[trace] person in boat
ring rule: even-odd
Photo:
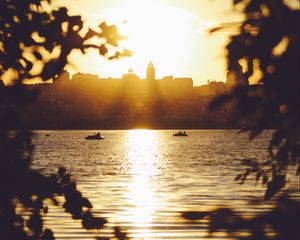
[[[187,132],[183,131],[183,135],[186,135],[186,133]]]
[[[100,137],[100,132],[97,132],[95,135],[95,136]]]

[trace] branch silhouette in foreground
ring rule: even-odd
[[[232,120],[241,126],[241,130],[249,133],[250,139],[253,139],[266,129],[274,129],[268,148],[268,159],[245,159],[242,164],[248,166],[245,172],[237,176],[235,180],[243,184],[250,174],[255,174],[256,182],[260,181],[266,188],[264,199],[269,200],[286,186],[287,172],[293,172],[298,176],[300,167],[299,150],[300,141],[299,136],[299,11],[300,1],[294,1],[298,4],[293,4],[288,1],[278,0],[234,0],[233,4],[242,6],[245,18],[240,27],[238,34],[231,37],[227,47],[227,59],[228,71],[235,80],[235,84],[229,92],[218,96],[209,104],[209,109],[215,109],[224,104],[229,104],[232,110]],[[210,234],[222,230],[232,234],[237,234],[237,239],[299,239],[299,202],[283,196],[276,199],[277,205],[270,211],[255,217],[247,218],[240,215],[230,208],[222,208],[207,212],[186,212],[181,215],[186,219],[193,220],[208,219],[210,224],[209,230]],[[246,70],[240,79],[240,67],[242,63]],[[248,232],[248,236],[239,236],[240,230]],[[211,32],[220,31],[219,27],[211,30]]]
[[[265,160],[245,160],[243,164],[248,166],[246,172],[237,176],[236,180],[245,181],[248,175],[252,173],[256,173],[256,181],[260,181],[267,186],[264,199],[269,199],[284,187],[286,182],[286,170],[295,167],[295,173],[299,175],[299,147],[300,143],[299,138],[299,8],[295,9],[287,5],[281,0],[255,0],[249,1],[235,0],[233,4],[242,4],[244,8],[245,21],[241,25],[239,34],[231,37],[227,49],[228,71],[237,75],[241,60],[246,64],[244,76],[247,81],[252,78],[256,79],[254,84],[244,84],[240,79],[236,79],[236,83],[229,93],[218,96],[211,102],[209,108],[214,109],[225,103],[230,103],[233,107],[233,119],[238,121],[243,126],[241,130],[249,132],[250,139],[253,139],[266,129],[275,129],[268,148],[269,158]]]
[[[81,219],[83,228],[88,229],[101,229],[106,222],[104,218],[94,216],[90,210],[93,205],[77,190],[75,182],[62,166],[56,173],[46,177],[38,171],[30,169],[33,150],[32,133],[28,131],[9,131],[7,126],[13,121],[17,122],[19,118],[18,113],[26,104],[30,104],[38,93],[25,91],[20,85],[26,80],[37,79],[48,80],[61,73],[68,62],[68,57],[73,50],[79,50],[83,53],[92,48],[98,50],[99,54],[109,59],[115,59],[130,55],[130,51],[120,47],[118,42],[124,38],[118,32],[116,26],[103,23],[99,24],[99,29],[93,30],[85,27],[81,17],[69,15],[68,10],[63,7],[53,9],[52,0],[32,0],[20,1],[2,0],[0,4],[0,79],[10,74],[11,78],[12,89],[4,87],[2,81],[0,87],[0,210],[0,239],[7,240],[41,239],[46,240],[54,239],[54,233],[49,229],[44,228],[42,216],[48,213],[48,204],[60,205],[75,219]],[[116,227],[115,236],[119,239],[125,239],[126,234]],[[29,218],[24,217],[18,209],[22,209],[28,213]],[[57,196],[63,197],[63,204],[58,201]]]

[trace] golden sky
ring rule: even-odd
[[[76,53],[72,54],[70,59],[74,66],[68,68],[71,73],[80,72],[97,74],[101,77],[119,77],[131,67],[137,75],[144,79],[147,64],[151,58],[156,70],[157,79],[169,75],[176,77],[192,77],[194,81],[194,85],[200,85],[206,83],[207,79],[221,81],[225,81],[225,57],[224,47],[228,38],[228,33],[223,32],[212,35],[206,33],[208,27],[221,23],[236,21],[242,17],[232,10],[232,0],[83,0],[57,0],[57,4],[67,6],[73,14],[81,14],[89,25],[96,26],[103,20],[116,24],[119,28],[120,32],[127,36],[127,40],[120,43],[121,45],[126,47],[134,52],[132,57],[120,60],[108,61],[98,56],[97,52],[91,52],[83,57]]]

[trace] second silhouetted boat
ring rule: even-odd
[[[87,140],[99,140],[106,139],[98,132],[93,135],[90,135],[84,138]]]
[[[184,130],[183,132],[181,131],[179,132],[178,132],[172,135],[178,137],[184,136],[188,136]]]

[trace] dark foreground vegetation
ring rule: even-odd
[[[298,175],[300,170],[299,145],[299,25],[299,15],[300,1],[292,2],[280,0],[253,0],[249,1],[235,0],[234,5],[242,5],[245,18],[241,25],[239,35],[232,36],[227,48],[228,70],[235,74],[238,68],[238,63],[242,60],[246,62],[246,74],[249,79],[260,71],[261,75],[256,84],[247,86],[237,79],[236,85],[229,94],[221,94],[209,104],[212,109],[229,102],[234,106],[233,114],[236,119],[246,119],[247,125],[241,130],[248,132],[251,140],[271,126],[275,129],[267,150],[269,154],[268,159],[248,160],[245,172],[238,175],[235,180],[243,184],[249,175],[254,174],[256,182],[261,182],[266,188],[264,200],[277,199],[277,204],[272,211],[253,218],[248,218],[238,215],[231,209],[219,209],[208,213],[194,212],[184,213],[183,217],[190,219],[201,219],[205,217],[209,218],[210,224],[210,234],[223,228],[230,233],[236,233],[238,239],[292,239],[299,239],[299,200],[290,200],[288,195],[280,196],[287,181],[287,169]],[[245,230],[249,232],[249,236],[243,237],[238,235],[239,230]],[[215,28],[212,32],[220,30]],[[270,229],[273,235],[269,234]]]
[[[80,16],[70,16],[66,8],[52,10],[50,1],[43,0],[39,1],[34,0],[18,1],[2,0],[0,4],[0,77],[9,71],[14,71],[13,78],[15,89],[7,92],[1,85],[0,94],[0,206],[0,239],[7,240],[42,239],[47,240],[54,239],[53,231],[44,228],[42,216],[48,212],[47,203],[51,205],[59,205],[75,219],[81,219],[83,229],[101,229],[107,221],[103,218],[94,216],[90,210],[92,205],[77,189],[76,184],[62,166],[56,173],[48,177],[30,168],[33,146],[31,133],[26,131],[18,131],[12,132],[8,130],[11,125],[20,123],[20,112],[37,97],[35,91],[27,91],[21,85],[24,79],[40,78],[44,80],[48,80],[61,72],[67,63],[67,57],[73,49],[80,49],[83,53],[89,48],[99,49],[100,54],[110,59],[118,58],[130,53],[123,49],[117,49],[118,45],[117,41],[122,38],[118,33],[115,26],[109,26],[104,23],[99,25],[99,29],[95,30],[89,29],[86,33],[82,33],[83,23]],[[126,239],[126,235],[116,226],[113,233],[117,239]],[[94,37],[102,40],[99,45],[89,43],[89,39]],[[30,215],[28,219],[16,209],[21,208]],[[40,72],[31,71],[37,63],[41,65]],[[116,49],[110,54],[106,53],[108,48]],[[60,203],[56,196],[62,196],[64,200]],[[53,52],[58,50],[58,54],[52,54]]]

